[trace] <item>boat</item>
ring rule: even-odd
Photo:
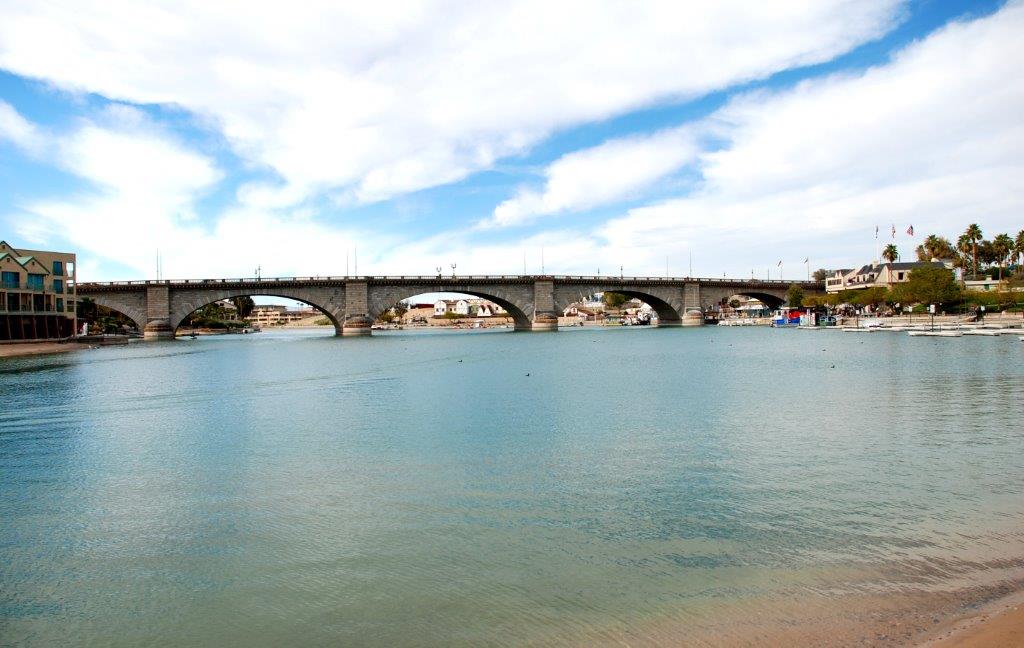
[[[908,336],[945,337],[960,337],[965,334],[961,331],[957,330],[937,330],[933,331],[908,331]]]
[[[962,331],[965,335],[984,336],[1000,336],[1000,332],[998,330],[988,329],[971,329]]]
[[[783,308],[775,312],[772,319],[771,326],[775,328],[795,328],[799,326],[801,321],[801,315],[800,311],[796,309]]]

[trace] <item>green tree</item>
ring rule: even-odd
[[[408,302],[404,301],[400,301],[392,309],[396,317],[400,320],[408,311]]]
[[[1014,251],[1018,258],[1018,265],[1021,265],[1024,260],[1024,229],[1017,234],[1015,239],[1014,246]]]
[[[249,296],[240,296],[232,298],[232,302],[236,308],[239,319],[244,319],[250,316],[255,306],[253,299]]]
[[[882,253],[882,258],[891,263],[896,261],[899,256],[898,249],[895,244],[889,243],[884,249]]]
[[[998,254],[993,242],[988,240],[983,239],[977,243],[977,261],[984,266],[992,266],[997,265],[999,261]],[[983,267],[983,275],[986,268]]]
[[[901,295],[904,300],[927,304],[942,304],[957,301],[960,297],[960,289],[951,271],[937,264],[933,266],[927,266],[914,269],[911,273],[907,281],[901,288]]]
[[[849,302],[853,304],[862,306],[875,305],[880,305],[887,302],[888,292],[884,287],[872,287],[853,291],[851,296]]]
[[[958,254],[954,261],[956,266],[963,270],[964,276],[968,273],[970,266],[970,260],[972,243],[969,237],[965,234],[961,234],[958,238],[956,247]]]
[[[1006,233],[997,235],[992,242],[993,250],[997,258],[999,265],[999,280],[1001,283],[1003,276],[1003,269],[1010,257],[1014,249],[1014,240]]]
[[[91,323],[95,321],[97,316],[97,306],[92,298],[84,297],[77,302],[77,318],[86,322]]]
[[[799,308],[803,305],[804,293],[802,288],[798,284],[792,283],[787,290],[787,302],[790,307]]]
[[[925,238],[924,242],[916,248],[916,253],[919,260],[925,262],[931,261],[933,259],[956,259],[958,255],[956,250],[948,239],[932,234]]]
[[[980,226],[975,223],[973,223],[968,226],[963,235],[972,245],[972,256],[973,274],[977,275],[978,254],[977,253],[978,243],[984,238]]]
[[[828,269],[821,268],[813,272],[812,278],[816,281],[821,282],[825,281],[831,272]]]
[[[620,293],[607,291],[603,293],[602,299],[606,307],[613,309],[619,309],[628,299],[626,296]]]

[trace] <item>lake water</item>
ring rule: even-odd
[[[64,355],[0,360],[0,643],[30,645],[346,645],[425,646],[642,644],[720,636],[742,626],[751,638],[793,620],[865,619],[887,601],[925,602],[1019,582],[1024,562],[1024,346],[1016,337],[912,338],[896,333],[861,334],[705,327],[700,329],[578,329],[546,334],[492,332],[394,333],[344,340],[318,330],[136,344]]]

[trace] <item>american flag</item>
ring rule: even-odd
[[[913,236],[914,234],[914,230],[913,225],[910,225],[906,231],[908,235]]]

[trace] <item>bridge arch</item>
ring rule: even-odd
[[[607,292],[612,292],[624,295],[630,299],[637,299],[651,306],[658,315],[658,326],[670,326],[679,325],[681,321],[681,316],[671,304],[663,299],[646,292],[631,290],[612,290]]]
[[[681,326],[684,310],[682,293],[678,288],[652,287],[650,289],[628,288],[618,285],[583,284],[559,286],[556,290],[554,300],[556,309],[560,314],[573,303],[582,300],[597,293],[611,292],[623,295],[630,299],[637,299],[649,305],[658,314],[658,326]]]
[[[443,292],[463,294],[492,301],[503,308],[513,320],[515,330],[533,330],[532,316],[526,311],[530,306],[522,304],[525,293],[514,295],[515,291],[502,290],[501,287],[483,288],[468,286],[454,286],[440,290],[436,287],[418,285],[420,286],[397,286],[375,287],[371,296],[368,315],[374,321],[385,311],[401,301],[423,294]]]
[[[147,322],[147,316],[144,308],[130,303],[128,301],[105,295],[88,295],[81,299],[90,299],[96,305],[118,312],[131,320],[135,325],[139,332],[143,331]]]
[[[760,300],[769,310],[775,310],[781,307],[785,303],[786,299],[766,292],[750,291],[744,291],[740,290],[732,294],[735,295],[754,298]]]
[[[304,303],[318,310],[330,320],[335,329],[335,335],[341,335],[344,319],[344,300],[342,296],[340,304],[333,303],[333,299],[318,299],[316,295],[311,295],[309,290],[296,290],[284,288],[275,290],[258,289],[228,289],[220,291],[201,290],[176,292],[172,297],[169,324],[175,332],[189,316],[198,310],[210,304],[237,297],[279,297]]]

